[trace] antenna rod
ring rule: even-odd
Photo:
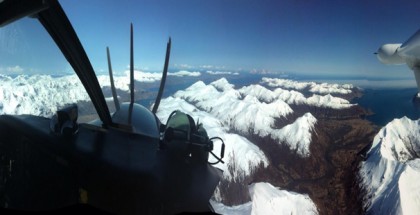
[[[131,99],[131,103],[134,103],[134,68],[133,51],[133,25],[131,22],[130,31],[130,87]]]
[[[120,108],[120,107],[117,95],[116,90],[114,83],[112,68],[110,56],[110,52],[108,47],[106,48],[107,52],[107,56],[108,62],[109,73],[111,85],[111,89],[116,110],[118,111]]]
[[[164,88],[166,80],[168,68],[169,60],[170,56],[171,44],[171,38],[169,38],[169,40],[167,44],[166,54],[165,58],[164,69],[162,76],[162,77],[159,90],[158,93],[152,112],[155,113],[156,113],[160,103]]]

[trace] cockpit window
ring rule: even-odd
[[[29,114],[46,117],[50,117],[59,109],[70,104],[78,103],[79,109],[79,122],[86,122],[98,118],[95,110],[85,89],[72,68],[50,36],[37,19],[31,18],[24,18],[0,28],[0,114]]]

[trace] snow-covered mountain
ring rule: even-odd
[[[261,84],[266,84],[270,87],[276,87],[275,91],[272,91],[260,85],[252,85],[241,88],[239,92],[257,97],[259,100],[266,102],[270,102],[278,99],[283,101],[290,105],[291,104],[301,105],[304,104],[311,106],[338,109],[343,109],[351,107],[356,104],[352,104],[347,100],[342,98],[331,96],[330,93],[343,92],[342,94],[348,94],[344,92],[350,91],[348,92],[351,93],[351,88],[345,90],[341,86],[343,85],[333,85],[325,83],[321,84],[317,84],[313,82],[308,83],[304,82],[303,87],[301,82],[296,82],[288,80],[289,84],[285,87],[281,84],[277,85],[272,83],[266,80],[285,80],[283,79],[277,79],[263,78]],[[287,90],[283,88],[288,88],[300,90],[305,89],[311,85],[311,90],[309,91],[313,93],[313,95],[309,97],[305,97],[302,93],[294,90]],[[325,90],[312,90],[313,89],[321,89],[321,88]],[[326,94],[324,95],[319,95],[315,93]],[[347,86],[351,87],[351,85]]]
[[[283,128],[274,128],[275,121],[279,118],[287,118],[293,111],[289,104],[294,104],[333,108],[334,109],[344,109],[353,106],[345,99],[334,97],[329,94],[323,96],[315,94],[308,98],[296,91],[290,91],[278,88],[273,91],[266,88],[260,85],[252,85],[246,86],[238,90],[224,78],[223,78],[206,85],[202,80],[183,90],[174,93],[174,97],[182,99],[194,105],[199,109],[207,112],[218,118],[226,126],[243,133],[251,133],[256,134],[262,137],[268,136],[286,144],[300,155],[304,157],[310,156],[309,145],[311,141],[312,131],[317,120],[312,114],[308,112],[301,116],[292,124],[288,125]]]
[[[252,199],[252,209],[251,214],[314,214],[318,214],[316,206],[308,196],[309,195],[304,195],[293,192],[282,190],[280,190],[268,183],[255,183],[250,186],[250,195]]]
[[[81,101],[85,101],[89,99],[89,97],[80,81],[76,75],[67,76],[54,78],[48,75],[18,76],[15,79],[8,76],[0,75],[0,114],[31,114],[40,116],[51,117],[56,112],[57,108],[63,105]]]
[[[372,146],[367,154],[367,159],[361,164],[360,175],[365,192],[364,202],[368,212],[375,214],[417,214],[420,210],[420,120],[411,120],[406,117],[399,119],[395,119],[380,130],[380,131],[375,137]]]
[[[282,128],[277,130],[273,129],[271,134],[273,138],[282,141],[288,143],[289,148],[293,151],[295,151],[300,155],[307,158],[310,154],[309,146],[311,142],[311,138],[314,127],[317,120],[312,114],[308,112],[304,115],[298,118],[294,123],[287,125]]]
[[[262,83],[266,83],[267,84],[271,87],[279,87],[288,89],[303,90],[307,89],[309,92],[321,94],[347,94],[352,93],[352,88],[354,88],[354,86],[350,84],[345,84],[341,85],[337,84],[319,83],[311,82],[300,82],[287,79],[267,78],[266,77],[262,79]]]
[[[211,203],[216,212],[222,214],[250,214],[254,215],[261,214],[267,215],[276,214],[319,214],[316,206],[309,197],[308,195],[305,195],[280,189],[275,187],[269,183],[259,182],[249,186],[249,190],[252,201],[244,204],[231,207],[223,205],[222,203],[211,201]]]
[[[47,117],[51,117],[56,112],[57,108],[67,104],[76,103],[80,101],[90,101],[89,97],[84,88],[77,75],[70,75],[58,77],[54,77],[49,75],[20,75],[14,78],[0,74],[0,114],[30,114]],[[160,81],[162,75],[158,73],[150,73],[139,71],[134,71],[134,77],[137,82],[151,82]],[[124,76],[115,76],[114,81],[116,88],[123,91],[129,91],[129,71],[126,71]],[[169,76],[174,76],[178,77],[191,76],[196,77],[201,74],[198,72],[178,71],[180,72],[168,73]],[[98,80],[102,87],[110,87],[110,80],[108,75],[99,75]]]

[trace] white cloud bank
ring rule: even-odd
[[[201,73],[199,72],[190,72],[186,70],[182,70],[177,72],[172,73],[168,72],[168,76],[174,76],[181,77],[186,76],[197,77],[201,75]]]
[[[162,80],[161,79],[162,74],[160,73],[155,73],[145,72],[137,70],[134,70],[134,78],[136,81],[149,83],[154,82]],[[125,71],[125,75],[121,76],[115,75],[114,78],[114,84],[116,88],[126,91],[129,91],[130,73],[127,69],[127,71]],[[173,72],[174,73],[168,72],[167,76],[185,77],[183,76],[197,77],[201,75],[201,73],[199,72],[190,72],[185,70],[181,70],[183,71]],[[99,82],[102,87],[108,86],[109,88],[110,84],[110,79],[108,75],[100,75],[96,78],[98,78]]]
[[[4,67],[0,67],[0,73],[5,74],[21,74],[24,70],[23,68],[18,65],[14,66]]]
[[[214,75],[239,75],[239,73],[237,72],[221,71],[206,71],[207,74]]]

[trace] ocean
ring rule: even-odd
[[[351,102],[357,103],[363,107],[369,109],[375,113],[372,115],[367,117],[367,119],[380,126],[384,126],[389,122],[396,118],[400,118],[406,116],[411,119],[415,120],[420,118],[420,105],[413,102],[412,99],[417,92],[417,88],[408,88],[404,89],[368,89],[364,90],[364,94],[362,98],[355,99]]]

